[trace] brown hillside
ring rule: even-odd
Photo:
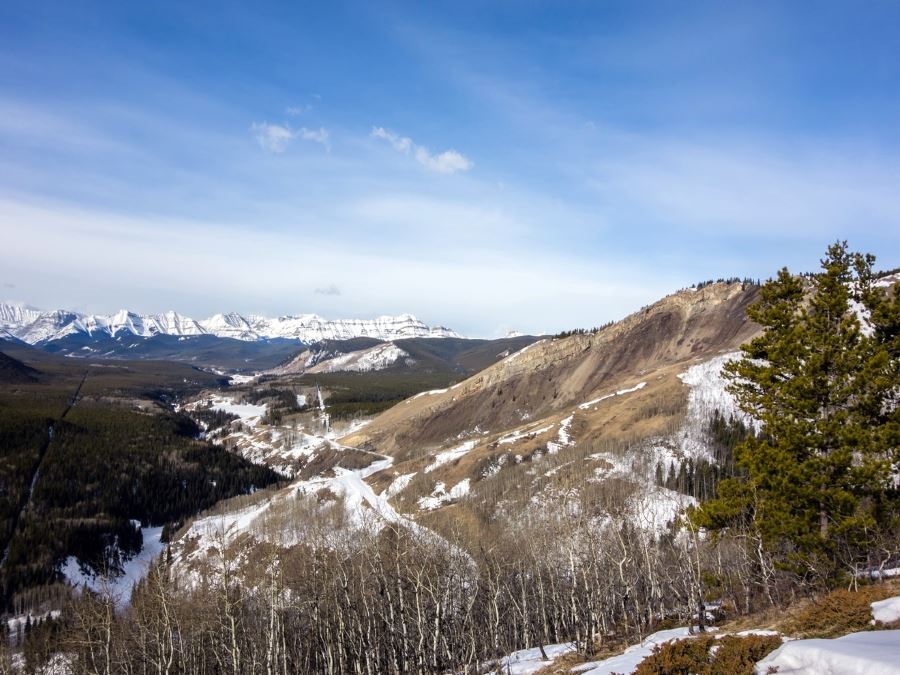
[[[759,330],[746,316],[746,307],[756,298],[757,288],[719,282],[696,291],[686,290],[670,296],[597,333],[541,341],[513,355],[446,391],[419,395],[383,413],[368,426],[343,440],[349,445],[362,446],[395,455],[399,459],[411,459],[476,429],[496,433],[561,413],[606,392],[635,385],[638,381],[656,379],[664,373],[674,379],[672,366],[711,357],[724,351],[733,351]]]

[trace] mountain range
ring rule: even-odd
[[[276,339],[294,340],[309,344],[326,340],[343,340],[364,337],[387,341],[395,339],[422,337],[435,338],[461,338],[457,332],[441,326],[430,327],[410,314],[363,319],[328,320],[314,314],[289,315],[272,318],[256,315],[245,316],[235,313],[221,313],[199,321],[173,311],[157,314],[140,314],[124,309],[111,315],[87,314],[66,310],[45,311],[19,303],[0,303],[0,338],[13,337],[26,343],[39,346],[72,336],[87,336],[93,338],[132,336],[144,338],[167,336],[183,338],[205,335],[251,342]]]

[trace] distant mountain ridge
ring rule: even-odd
[[[0,303],[0,330],[32,345],[41,345],[73,335],[83,334],[92,337],[110,337],[131,336],[146,338],[162,335],[185,337],[207,335],[250,341],[277,339],[297,340],[306,343],[367,337],[385,341],[417,337],[440,338],[460,338],[459,333],[442,326],[430,327],[410,314],[363,319],[327,320],[315,314],[286,315],[275,318],[253,315],[245,316],[235,313],[218,314],[199,321],[173,311],[143,315],[125,309],[113,314],[87,314],[66,310],[45,311],[18,303]]]

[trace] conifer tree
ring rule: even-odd
[[[740,406],[762,423],[762,434],[746,438],[735,449],[736,461],[746,475],[720,482],[716,498],[702,505],[693,515],[698,524],[716,530],[736,527],[752,531],[781,564],[818,580],[831,579],[864,558],[875,540],[896,537],[898,497],[895,476],[900,467],[900,415],[897,404],[900,385],[898,334],[900,307],[897,294],[873,285],[873,256],[849,252],[845,241],[830,245],[820,273],[804,281],[783,269],[760,289],[760,298],[747,312],[765,331],[742,347],[743,357],[726,365],[725,373]]]

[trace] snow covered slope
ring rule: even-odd
[[[65,310],[43,311],[22,304],[0,303],[0,326],[18,338],[31,344],[43,343],[75,334],[107,336],[132,335],[145,338],[160,335],[184,336],[211,335],[249,341],[280,338],[312,343],[328,339],[339,340],[366,337],[387,341],[394,339],[421,337],[437,338],[462,336],[447,328],[428,326],[409,313],[397,316],[383,316],[371,319],[328,320],[314,314],[307,314],[269,318],[258,316],[245,317],[235,313],[221,314],[199,321],[172,311],[160,314],[142,315],[124,309],[112,315],[89,315]]]

